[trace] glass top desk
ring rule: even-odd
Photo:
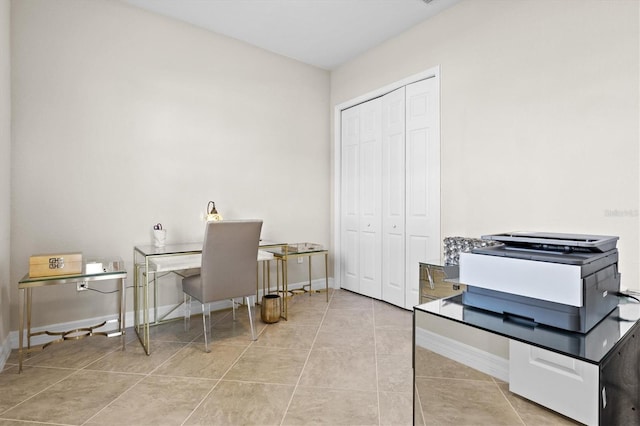
[[[596,419],[600,416],[602,424],[617,424],[621,421],[615,416],[633,413],[635,423],[623,418],[622,424],[638,424],[640,420],[639,409],[640,363],[640,303],[621,301],[617,308],[586,334],[570,332],[555,328],[507,319],[502,315],[462,305],[461,294],[425,303],[414,308],[414,399],[414,424],[422,424],[416,378],[421,376],[421,369],[427,368],[416,361],[416,352],[425,340],[424,330],[440,330],[436,334],[444,337],[459,336],[459,330],[477,330],[508,339],[509,347],[509,379],[511,391],[534,400],[527,395],[511,388],[515,375],[517,380],[527,366],[517,365],[514,369],[514,347],[525,346],[541,353],[552,352],[552,358],[564,361],[566,368],[561,374],[569,378],[573,373],[572,369],[575,364],[584,370],[594,368],[598,390],[586,391],[595,404],[588,404],[581,401],[580,411],[594,410]],[[555,388],[562,388],[545,382],[541,388],[547,393],[553,393]],[[574,418],[570,413],[563,412],[564,407],[555,407],[536,400],[536,402]],[[565,394],[558,403],[565,406],[570,406],[569,395]],[[460,325],[451,329],[447,326],[450,322]],[[545,367],[550,372],[553,366],[550,362]],[[537,378],[527,377],[528,381],[535,382]],[[544,377],[544,371],[538,371],[540,377]],[[621,379],[620,371],[624,372],[625,379]],[[547,361],[537,361],[540,366]],[[585,423],[592,422],[576,418]],[[586,386],[586,382],[578,386]]]
[[[91,259],[83,260],[82,271],[86,271],[86,265],[88,261],[102,263],[103,269],[98,272],[30,278],[28,273],[19,281],[18,287],[22,301],[19,305],[19,372],[22,371],[23,358],[24,354],[37,350],[42,350],[51,344],[61,342],[65,340],[76,340],[87,336],[100,335],[109,337],[122,336],[122,344],[124,350],[125,318],[124,312],[125,306],[125,289],[127,273],[122,260],[118,258],[111,259]],[[119,280],[118,290],[119,294],[119,311],[117,319],[108,320],[94,326],[61,332],[43,331],[31,333],[31,325],[32,303],[33,299],[32,292],[34,288],[73,283],[101,281],[104,280]],[[31,348],[31,337],[39,335],[57,336],[58,338],[36,348]],[[118,329],[114,331],[95,331],[95,329],[100,328],[111,322],[118,322]],[[25,309],[26,310],[27,340],[27,348],[23,349]]]
[[[151,274],[155,280],[155,272],[174,272],[184,275],[180,271],[187,271],[200,267],[203,242],[193,242],[191,243],[170,244],[160,247],[152,245],[135,246],[133,254],[134,274],[133,306],[134,314],[134,329],[147,355],[150,355],[150,325],[160,324],[167,316],[181,304],[176,305],[173,310],[161,317],[159,316],[157,303],[158,297],[158,286],[154,284],[154,314],[152,322],[149,313],[149,296],[148,291]],[[260,241],[259,245],[260,249],[272,248],[287,245],[282,243],[266,241]],[[140,279],[141,272],[144,277]]]

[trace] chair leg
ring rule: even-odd
[[[232,305],[232,318],[234,322],[236,319],[236,304],[235,299],[231,299]]]
[[[252,336],[252,340],[257,340],[255,332],[255,328],[252,315],[252,310],[249,296],[246,296],[245,298],[249,316],[251,330]]]
[[[190,328],[191,306],[191,296],[190,296],[185,293],[183,293],[184,313],[184,326],[185,332],[188,332]]]
[[[210,352],[209,345],[208,347],[208,342],[210,338],[210,330],[211,322],[210,313],[208,307],[208,305],[203,303],[202,306],[203,322],[205,349],[206,352]]]

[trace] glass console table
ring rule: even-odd
[[[310,243],[299,243],[295,244],[286,244],[265,249],[274,254],[278,268],[278,276],[280,269],[279,265],[282,264],[283,302],[283,313],[282,317],[286,320],[288,315],[287,301],[289,293],[288,286],[288,259],[308,257],[308,284],[303,286],[303,292],[305,287],[309,287],[309,293],[313,292],[311,287],[312,279],[312,256],[322,255],[324,259],[325,291],[326,293],[326,300],[328,303],[328,250],[323,248],[320,244]],[[279,275],[276,281],[280,281]]]
[[[459,266],[457,265],[443,263],[438,259],[419,263],[419,286],[420,304],[425,303],[429,301],[458,294],[465,290],[466,286],[458,282],[459,270]]]
[[[491,341],[490,348],[503,345],[507,349],[503,357],[508,369],[509,390],[585,424],[617,425],[640,425],[640,303],[623,300],[614,311],[586,334],[576,333],[506,318],[500,315],[463,305],[459,295],[422,304],[414,307],[414,424],[428,423],[428,407],[421,405],[420,394],[431,391],[421,384],[422,371],[428,367],[417,361],[416,349],[428,349],[446,355],[442,350],[441,342],[461,342],[466,336],[472,336],[469,341]],[[497,350],[493,357],[500,356]]]
[[[41,350],[54,343],[58,343],[67,340],[75,340],[89,336],[100,335],[109,337],[122,336],[122,346],[124,350],[125,318],[124,314],[125,304],[125,289],[127,272],[121,259],[88,259],[92,262],[99,262],[103,265],[101,271],[89,273],[83,272],[77,274],[30,278],[28,273],[19,282],[18,287],[22,301],[19,305],[19,372],[22,372],[23,356],[36,350]],[[119,303],[119,311],[117,319],[108,320],[94,326],[59,332],[47,331],[31,332],[32,303],[33,299],[32,293],[34,288],[73,283],[101,281],[104,280],[118,280]],[[46,335],[58,338],[35,348],[31,348],[31,336]],[[95,331],[112,322],[118,322],[118,327],[116,331]],[[25,319],[26,310],[26,329],[27,349],[23,347]],[[86,265],[87,261],[83,261],[82,271],[86,271]]]

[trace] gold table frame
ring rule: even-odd
[[[77,340],[89,336],[100,335],[108,337],[122,336],[122,349],[125,349],[125,295],[127,272],[121,259],[98,259],[105,267],[102,272],[92,273],[83,273],[44,277],[29,277],[28,273],[19,281],[18,286],[20,299],[19,303],[19,366],[18,373],[22,372],[24,355],[39,350],[43,350],[49,345],[67,340]],[[32,303],[33,299],[32,292],[34,288],[73,283],[102,281],[105,280],[119,280],[118,292],[120,293],[119,302],[119,311],[117,319],[108,320],[96,325],[67,331],[57,332],[47,331],[31,332]],[[48,342],[36,348],[31,348],[31,337],[40,335],[59,336],[58,339]],[[108,323],[118,321],[118,330],[113,332],[101,331],[94,331]],[[27,348],[24,348],[24,342],[25,310],[27,330],[26,334]],[[83,261],[82,271],[86,271],[86,261]]]
[[[308,243],[301,243],[297,244],[285,244],[272,248],[266,250],[273,253],[277,262],[277,281],[279,284],[280,278],[280,264],[282,264],[282,284],[283,288],[282,313],[282,318],[288,320],[288,298],[289,294],[288,285],[288,259],[295,258],[308,257],[308,284],[303,285],[303,292],[305,287],[309,287],[308,293],[316,292],[311,288],[312,280],[312,257],[318,255],[323,255],[324,259],[325,273],[325,284],[326,300],[328,303],[328,255],[329,251],[318,244]]]
[[[152,245],[134,246],[133,256],[134,274],[133,292],[134,330],[147,355],[150,355],[150,327],[161,324],[167,321],[172,321],[176,320],[164,318],[180,306],[182,302],[178,303],[171,311],[159,317],[157,308],[158,294],[158,286],[156,281],[154,285],[154,319],[151,323],[149,316],[149,276],[153,275],[155,280],[155,273],[150,270],[150,263],[156,258],[192,255],[202,253],[203,242],[194,242],[190,243],[170,244],[159,247]],[[286,244],[262,241],[258,244],[260,249],[286,246]],[[145,278],[140,279],[141,272]],[[255,289],[258,291],[258,282]],[[138,293],[142,290],[142,296]]]

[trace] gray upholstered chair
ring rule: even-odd
[[[208,342],[210,337],[211,321],[209,303],[231,299],[235,310],[235,303],[234,298],[244,297],[247,305],[252,335],[252,339],[256,340],[255,329],[252,316],[250,298],[255,293],[256,271],[258,248],[262,224],[262,220],[225,221],[210,221],[206,225],[202,254],[200,274],[187,277],[182,280],[182,285],[185,296],[185,329],[189,328],[191,296],[202,303],[205,350],[209,352]]]

